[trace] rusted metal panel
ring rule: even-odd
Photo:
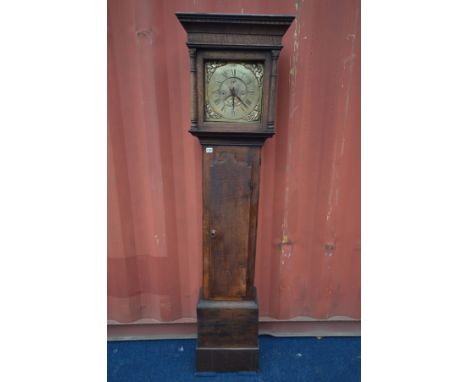
[[[170,322],[196,318],[196,307],[202,272],[201,241],[201,150],[198,141],[187,132],[190,124],[190,84],[189,59],[185,45],[185,33],[174,15],[176,11],[201,12],[293,14],[297,18],[283,40],[284,47],[279,60],[278,103],[276,120],[277,135],[265,143],[262,158],[257,248],[256,278],[261,316],[284,320],[301,319],[360,318],[360,4],[358,0],[325,1],[180,1],[121,0],[109,2],[108,13],[108,319],[113,323]]]

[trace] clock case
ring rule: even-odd
[[[282,44],[282,38],[295,16],[282,15],[208,14],[200,13],[175,13],[186,32],[190,59],[192,103],[190,133],[198,138],[202,146],[203,192],[203,283],[197,308],[197,320],[198,332],[196,354],[196,371],[256,371],[258,367],[258,306],[254,284],[255,256],[261,151],[264,141],[275,134],[275,127],[277,63]],[[261,119],[255,122],[227,122],[205,121],[205,61],[263,62],[264,66]]]

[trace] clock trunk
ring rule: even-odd
[[[259,185],[260,147],[231,145],[209,145],[203,146],[203,241],[204,255],[203,281],[204,295],[205,299],[230,300],[243,300],[252,298],[252,291],[254,276],[255,250]]]

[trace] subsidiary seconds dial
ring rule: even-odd
[[[205,118],[209,121],[253,122],[260,120],[263,70],[263,65],[258,63],[233,63],[207,62],[205,73],[205,87],[206,91],[205,98]]]

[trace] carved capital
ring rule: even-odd
[[[280,54],[280,50],[272,50],[271,52],[272,58],[273,60],[277,60]]]
[[[191,48],[189,49],[190,63],[190,70],[192,73],[196,73],[196,53],[197,49],[193,48]]]

